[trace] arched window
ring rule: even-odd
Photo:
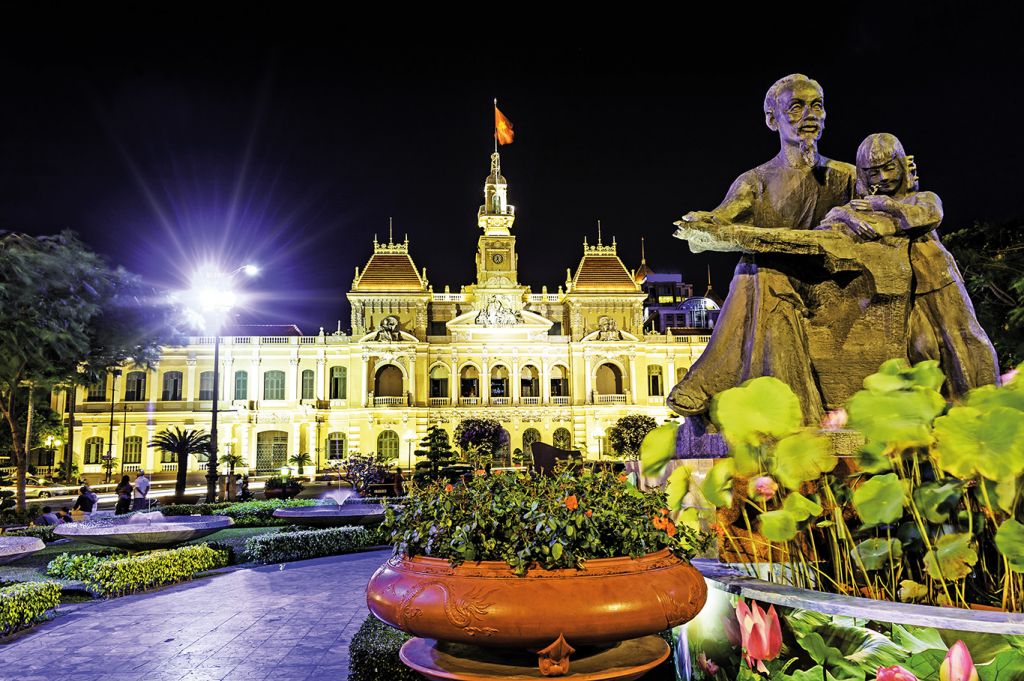
[[[429,397],[434,398],[444,398],[449,396],[449,389],[448,385],[449,379],[449,372],[447,368],[442,365],[435,365],[430,372]]]
[[[460,396],[466,398],[475,398],[479,397],[479,374],[477,368],[471,365],[467,365],[462,368],[460,374]]]
[[[569,397],[569,382],[567,376],[567,370],[562,365],[554,365],[551,370],[551,376],[550,380],[552,397]]]
[[[663,396],[663,387],[662,366],[652,365],[647,367],[648,381],[648,394],[651,396]]]
[[[247,372],[243,370],[244,371],[236,371],[234,377],[235,388],[234,389],[234,400],[247,400],[248,396],[248,376]]]
[[[379,456],[388,461],[399,458],[400,440],[398,435],[395,431],[389,430],[385,430],[378,435],[377,442],[377,452]]]
[[[499,466],[507,466],[511,465],[511,437],[509,431],[503,428],[500,433],[498,445],[493,456],[494,465]]]
[[[623,389],[622,372],[616,365],[605,363],[597,367],[596,378],[596,393],[604,395],[620,395],[624,394]]]
[[[102,456],[105,452],[104,445],[104,438],[97,436],[85,439],[84,463],[87,465],[92,464],[99,464]]]
[[[145,401],[148,399],[146,395],[146,373],[141,371],[135,371],[127,373],[125,381],[125,401]]]
[[[330,399],[347,399],[347,368],[342,366],[334,366],[330,368]]]
[[[401,370],[396,365],[388,364],[379,368],[376,373],[374,387],[374,395],[378,397],[400,397],[404,396],[404,378]]]
[[[333,432],[328,434],[326,441],[325,454],[326,459],[344,459],[346,456],[346,434],[339,432]]]
[[[214,375],[213,371],[200,372],[199,391],[198,400],[214,400],[214,389],[213,385],[214,381]]]
[[[532,445],[533,443],[541,440],[541,434],[536,428],[528,428],[523,432],[522,439],[522,448],[525,455],[529,455],[532,451]]]
[[[91,402],[100,402],[105,401],[106,379],[104,378],[88,386],[87,391],[86,401]]]
[[[143,441],[142,437],[136,436],[126,437],[124,442],[123,461],[124,464],[137,464],[141,463],[142,447]]]
[[[306,400],[310,400],[315,399],[315,371],[306,369],[301,372],[301,399]]]
[[[520,379],[521,383],[521,397],[540,397],[540,388],[539,373],[536,367],[530,365],[522,366]]]
[[[491,397],[509,397],[509,382],[508,369],[502,365],[497,365],[491,368],[490,387],[491,391],[490,393]]]
[[[572,445],[572,437],[570,431],[564,427],[560,427],[553,432],[553,445],[556,447],[567,450],[571,449]]]
[[[285,374],[283,371],[271,370],[264,373],[264,383],[263,400],[285,400]]]
[[[182,390],[182,372],[178,371],[168,371],[163,374],[163,380],[162,401],[177,401],[181,400]]]

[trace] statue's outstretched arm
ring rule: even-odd
[[[925,234],[938,227],[943,217],[943,207],[940,199],[934,192],[916,192],[899,201],[887,196],[873,196],[851,201],[851,206],[860,210],[877,210],[891,215],[897,222],[900,231],[903,235],[911,238]]]
[[[755,195],[755,188],[753,178],[750,173],[745,173],[734,181],[721,204],[712,211],[691,211],[682,217],[681,222],[699,222],[725,224],[733,223],[751,214]]]

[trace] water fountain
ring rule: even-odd
[[[4,564],[16,561],[39,550],[43,549],[45,545],[43,541],[37,537],[7,536],[0,536],[0,564]]]
[[[234,524],[233,520],[226,516],[211,515],[205,516],[175,516],[165,517],[160,511],[104,518],[94,518],[87,521],[57,526],[54,531],[58,536],[103,546],[111,546],[133,551],[166,548],[215,533]]]
[[[329,503],[313,506],[286,508],[281,508],[274,511],[273,516],[298,525],[319,528],[354,526],[372,527],[380,524],[384,517],[384,505],[373,503],[338,503],[338,499],[330,499],[334,503]]]

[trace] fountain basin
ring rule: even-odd
[[[164,516],[158,512],[111,518],[92,519],[88,521],[57,526],[54,532],[59,536],[98,545],[116,547],[132,551],[166,548],[215,533],[234,524],[233,520],[226,516]]]
[[[384,517],[384,507],[377,504],[346,504],[344,505],[331,505],[285,508],[275,510],[273,516],[298,525],[320,528],[351,526],[375,526],[380,524]]]
[[[0,536],[0,564],[4,564],[16,561],[39,550],[43,549],[45,545],[43,541],[37,537],[4,536]]]

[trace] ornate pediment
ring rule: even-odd
[[[525,310],[513,311],[509,307],[496,305],[486,306],[482,309],[469,311],[447,322],[447,327],[454,341],[527,341],[545,339],[553,322],[542,316]]]

